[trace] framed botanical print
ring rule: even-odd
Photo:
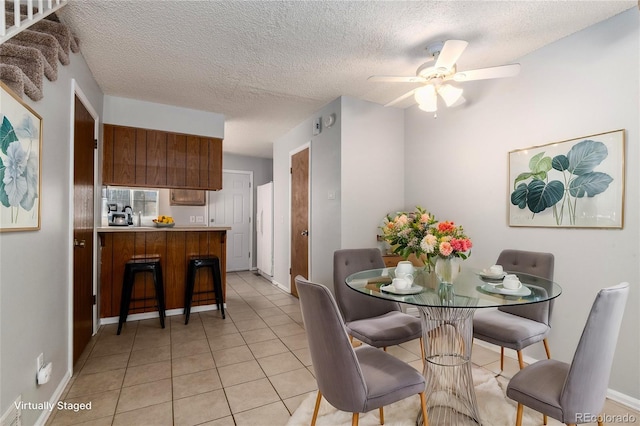
[[[509,152],[509,184],[508,217],[510,226],[589,228],[623,228],[625,175],[625,144],[624,129]]]
[[[40,230],[41,171],[42,118],[19,98],[4,84],[0,82],[0,232]]]

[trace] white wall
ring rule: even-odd
[[[289,199],[290,165],[290,152],[311,141],[310,182],[311,217],[310,222],[310,279],[324,284],[332,288],[332,252],[340,246],[340,130],[341,126],[340,99],[336,99],[273,143],[274,211],[274,282],[286,289],[290,289],[289,269],[290,265],[289,253],[290,241],[290,203]],[[323,129],[319,135],[313,137],[312,130],[313,119],[331,114],[336,114],[336,122],[332,127]],[[336,192],[335,200],[328,200],[328,191]]]
[[[98,114],[102,113],[102,93],[93,78],[81,54],[72,54],[69,66],[58,66],[58,80],[54,82],[44,81],[44,98],[37,102],[24,99],[43,119],[43,135],[41,159],[41,230],[30,232],[9,232],[0,235],[0,413],[5,413],[19,394],[24,402],[36,403],[51,400],[60,385],[59,392],[69,375],[70,348],[69,343],[69,293],[71,286],[69,272],[73,213],[68,208],[72,194],[68,191],[73,175],[70,138],[71,107],[73,100],[71,81],[75,77],[78,85]],[[38,387],[35,382],[36,357],[44,352],[45,363],[53,362],[53,370],[50,382]],[[24,410],[22,424],[33,425],[43,412],[35,410]]]
[[[376,239],[377,229],[388,212],[404,210],[404,111],[396,108],[386,108],[380,105],[348,97],[342,97],[341,176],[341,194],[342,198],[341,219],[341,248],[379,247]]]
[[[473,102],[466,107],[441,110],[436,121],[415,107],[406,111],[405,184],[407,205],[422,204],[442,218],[462,224],[475,243],[468,266],[483,267],[492,263],[503,248],[553,252],[556,258],[555,279],[563,288],[563,294],[557,299],[554,310],[550,340],[552,357],[569,362],[572,357],[594,297],[599,289],[625,281],[631,282],[631,293],[626,309],[611,376],[610,388],[636,399],[640,398],[640,342],[638,330],[640,306],[639,235],[640,156],[639,141],[639,12],[635,8],[530,54],[520,60],[522,71],[516,78],[465,84],[466,96]],[[508,190],[507,173],[507,153],[512,150],[626,128],[626,189],[624,230],[527,228],[510,228],[507,223]],[[545,358],[540,344],[524,351],[531,357]]]
[[[104,123],[135,127],[196,135],[209,137],[224,138],[224,116],[221,114],[137,100],[107,95],[104,99]]]

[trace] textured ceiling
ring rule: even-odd
[[[97,82],[105,94],[197,109],[224,114],[226,118],[224,152],[263,157],[272,157],[272,142],[341,94],[383,104],[411,89],[405,84],[367,82],[369,75],[414,75],[416,68],[426,60],[426,46],[437,40],[464,39],[470,44],[458,62],[458,69],[463,70],[510,63],[543,46],[637,5],[637,1],[433,1],[411,2],[334,1],[330,2],[129,0],[125,1],[71,0],[61,12],[61,18],[80,37],[82,52]]]

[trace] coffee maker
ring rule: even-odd
[[[107,205],[109,209],[108,214],[108,226],[128,226],[133,225],[133,211],[130,206],[126,206],[119,211],[119,207],[116,203],[111,203]]]

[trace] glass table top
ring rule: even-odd
[[[418,306],[459,308],[468,307],[475,307],[480,308],[513,305],[521,305],[546,301],[557,297],[563,292],[559,284],[543,278],[521,273],[515,273],[523,286],[518,290],[510,290],[502,287],[502,279],[489,279],[482,276],[480,270],[462,267],[458,275],[453,281],[448,293],[443,293],[443,287],[433,272],[429,273],[423,270],[416,268],[413,285],[407,290],[396,290],[393,286],[389,286],[395,276],[395,268],[384,268],[368,270],[352,274],[345,279],[346,283],[351,289],[370,296]]]

